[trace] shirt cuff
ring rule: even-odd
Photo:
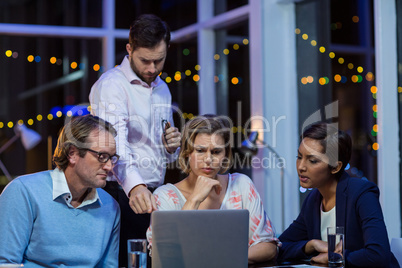
[[[124,180],[120,181],[120,183],[123,189],[127,196],[128,197],[129,197],[130,191],[135,187],[138,185],[142,184],[146,185],[139,173],[137,171],[133,171],[129,173],[128,172],[126,177]]]
[[[167,147],[164,147],[165,155],[167,158],[169,163],[173,162],[177,159],[180,152],[180,147],[178,147],[174,153],[169,153],[166,148]]]

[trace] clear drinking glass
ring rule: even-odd
[[[328,246],[328,262],[330,267],[344,267],[344,227],[329,227],[327,228],[327,232],[328,238],[327,236]]]
[[[147,240],[145,239],[130,239],[127,241],[128,245],[128,267],[131,268],[146,268],[147,266]]]

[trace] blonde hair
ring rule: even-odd
[[[184,173],[189,174],[191,170],[189,163],[189,158],[190,154],[194,151],[194,142],[198,134],[203,133],[213,135],[220,135],[224,139],[225,147],[225,157],[222,164],[222,168],[219,173],[225,173],[231,167],[233,159],[231,147],[232,141],[231,128],[230,119],[226,117],[206,114],[196,117],[192,119],[186,123],[183,131],[183,135],[181,143],[181,150],[179,156],[179,163],[180,167]]]

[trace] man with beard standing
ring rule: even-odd
[[[120,266],[125,266],[127,259],[127,239],[138,238],[145,238],[145,234],[150,222],[150,213],[156,209],[156,204],[152,193],[155,188],[163,184],[166,171],[166,164],[176,160],[181,137],[177,128],[173,127],[171,100],[171,94],[165,82],[159,77],[164,65],[170,40],[170,30],[167,24],[155,15],[146,14],[141,16],[133,22],[130,28],[129,42],[126,46],[127,54],[121,64],[103,74],[93,86],[89,97],[92,109],[92,113],[110,122],[117,130],[117,152],[121,157],[114,169],[114,178],[110,178],[105,189],[119,202],[121,209]]]

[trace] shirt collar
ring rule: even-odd
[[[53,200],[57,200],[56,199],[61,197],[66,203],[69,207],[73,207],[71,204],[72,196],[67,183],[65,175],[63,171],[57,168],[50,172],[53,184]],[[100,204],[101,202],[97,191],[95,188],[91,188],[87,195],[83,201],[77,208],[79,208],[94,203],[99,200]]]
[[[150,86],[145,82],[140,79],[137,75],[132,69],[129,60],[128,55],[126,55],[121,63],[122,71],[128,80],[132,84],[142,85],[144,87],[149,88],[153,88],[157,86],[160,82],[161,81],[159,76],[157,76],[155,80],[152,82]]]

